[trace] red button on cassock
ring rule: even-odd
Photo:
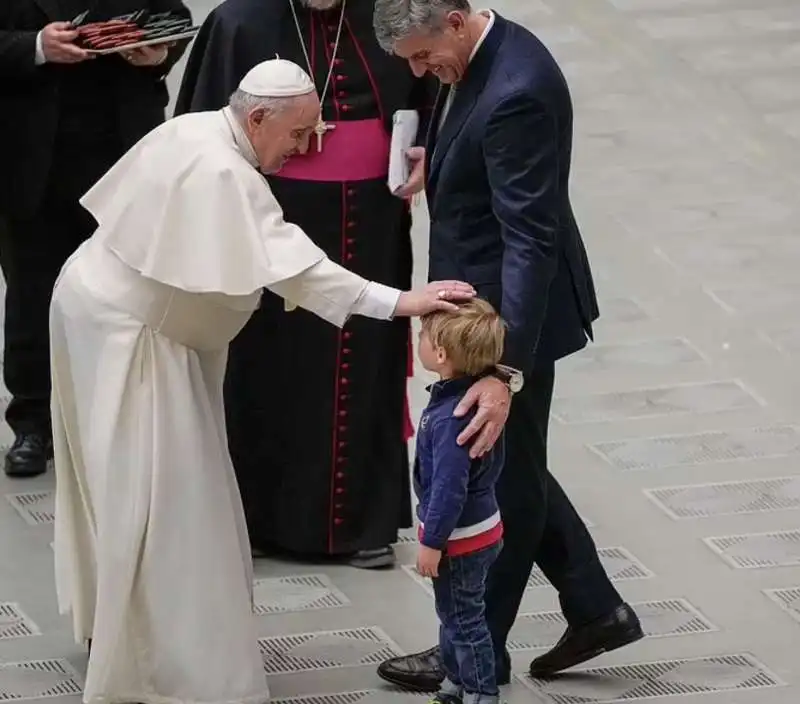
[[[335,493],[339,495],[344,494],[344,490],[345,491],[342,487],[337,487],[335,491]]]
[[[339,518],[335,518],[334,520],[334,524],[337,525],[337,526],[342,524],[343,523],[343,519]]]

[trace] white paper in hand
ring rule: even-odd
[[[394,113],[388,177],[388,184],[390,191],[394,193],[407,182],[410,175],[410,165],[406,155],[408,151],[415,143],[419,126],[419,113],[415,110],[400,110]]]

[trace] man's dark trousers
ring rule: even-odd
[[[559,484],[547,468],[547,434],[554,379],[554,363],[540,365],[526,376],[523,389],[514,396],[506,429],[506,462],[496,488],[504,529],[504,547],[489,573],[486,596],[487,618],[493,639],[499,674],[510,670],[505,649],[509,632],[514,623],[534,563],[538,564],[549,581],[558,590],[563,613],[570,626],[577,627],[613,612],[624,601],[609,580],[598,558],[594,542],[585,525]]]

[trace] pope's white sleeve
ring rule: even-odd
[[[392,320],[401,291],[375,282],[370,282],[326,258],[296,276],[270,285],[269,290],[286,300],[290,304],[304,308],[337,327],[342,327],[353,314],[383,320]]]

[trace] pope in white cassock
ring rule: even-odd
[[[252,616],[252,563],[241,504],[226,444],[222,391],[227,345],[247,321],[265,287],[339,327],[354,313],[380,319],[423,314],[475,295],[467,284],[441,281],[407,294],[367,281],[331,262],[297,227],[283,220],[281,210],[259,170],[275,171],[291,153],[304,152],[320,114],[312,80],[295,64],[275,59],[258,65],[245,77],[225,110],[181,116],[154,130],[125,155],[81,201],[100,226],[67,263],[55,288],[51,310],[53,396],[52,411],[57,485],[55,539],[56,578],[60,610],[71,612],[77,641],[92,641],[84,702],[154,704],[236,704],[269,699]],[[303,374],[303,369],[276,369],[275,374]]]

